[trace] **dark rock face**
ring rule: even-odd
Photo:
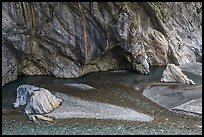
[[[2,86],[9,82],[14,80],[17,79],[17,61],[15,56],[9,48],[5,46],[4,42],[2,42]]]
[[[14,80],[17,74],[34,75],[52,75],[56,77],[70,78],[71,77],[78,77],[93,71],[104,71],[114,69],[132,69],[143,74],[150,74],[149,68],[153,65],[165,65],[168,63],[180,64],[198,61],[202,55],[202,3],[197,2],[187,3],[177,3],[173,2],[167,3],[133,3],[91,2],[78,3],[58,2],[4,2],[2,5],[2,39],[3,47],[12,51],[10,55],[6,55],[3,50],[2,58],[6,60],[11,57],[17,66],[15,68],[15,74],[4,75],[13,68],[10,63],[4,63],[2,78],[3,80],[2,85],[10,81]]]

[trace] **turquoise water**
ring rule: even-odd
[[[65,79],[55,78],[48,76],[24,76],[18,77],[18,79],[2,87],[2,134],[37,134],[35,135],[44,134],[55,134],[78,135],[83,134],[90,135],[101,135],[99,134],[108,135],[108,134],[115,135],[133,135],[148,134],[152,135],[161,134],[172,134],[176,135],[187,134],[202,134],[202,128],[197,127],[202,124],[202,118],[189,116],[181,114],[177,114],[169,111],[150,101],[142,95],[142,90],[150,83],[155,82],[159,82],[164,68],[162,67],[151,68],[151,75],[141,75],[131,71],[101,72],[91,73],[79,78]],[[154,120],[151,122],[134,122],[118,120],[107,120],[85,119],[68,119],[56,120],[52,123],[41,122],[39,123],[31,123],[23,112],[23,107],[19,109],[13,109],[13,103],[15,100],[16,88],[23,84],[30,84],[46,88],[53,92],[59,91],[67,94],[73,96],[88,100],[112,104],[137,110],[138,111],[153,116]],[[97,89],[83,91],[73,87],[64,86],[68,83],[80,83],[87,84]],[[197,82],[202,82],[202,78],[198,77],[194,77]],[[135,87],[139,87],[136,91]]]

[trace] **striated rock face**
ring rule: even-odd
[[[17,68],[17,60],[15,54],[13,54],[13,52],[6,46],[5,45],[3,41],[2,43],[2,86],[3,86],[7,83],[16,79],[17,79],[17,73],[18,75]]]
[[[163,82],[178,82],[186,84],[191,84],[195,85],[195,82],[187,77],[185,74],[183,74],[180,68],[174,64],[168,64],[166,68],[163,72],[161,80]]]
[[[39,116],[39,114],[45,114],[50,112],[59,106],[62,101],[62,99],[57,98],[53,95],[46,89],[37,87],[30,85],[22,85],[17,88],[17,97],[15,102],[14,103],[14,108],[16,108],[20,106],[21,105],[26,105],[25,108],[25,112],[29,119],[35,121],[36,121],[36,118],[40,119],[40,118],[45,120],[52,121],[48,119],[50,118],[43,118],[43,116]]]
[[[143,74],[150,74],[149,68],[153,65],[165,65],[169,63],[179,64],[199,61],[202,56],[202,2],[160,2],[142,2],[138,3],[118,2],[86,2],[82,3],[76,2],[71,3],[67,2],[2,2],[2,44],[3,42],[2,58],[5,62],[2,62],[2,85],[15,79],[17,75],[25,74],[26,75],[51,75],[64,78],[78,77],[90,72],[97,71],[103,71],[115,69],[131,69]],[[9,50],[8,54],[4,49]],[[12,61],[5,61],[9,59]]]

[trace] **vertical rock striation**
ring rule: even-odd
[[[78,77],[93,71],[104,71],[114,69],[131,69],[143,74],[150,74],[149,68],[153,65],[165,65],[169,63],[179,64],[199,61],[202,56],[202,2],[142,2],[138,3],[120,2],[65,2],[3,2],[2,5],[2,59],[3,59],[2,66],[3,74],[2,72],[3,85],[15,79],[17,75],[25,74],[26,75],[50,75],[65,78]],[[11,69],[15,68],[15,74],[8,73]],[[8,58],[12,58],[12,62],[7,62]]]

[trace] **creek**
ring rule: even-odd
[[[106,135],[115,135],[119,134],[128,135],[134,135],[149,134],[153,135],[160,134],[176,135],[187,134],[192,135],[197,134],[202,135],[202,128],[198,127],[202,124],[202,117],[192,116],[176,113],[162,107],[143,96],[143,90],[148,87],[152,83],[156,83],[160,81],[164,67],[152,67],[150,75],[142,75],[132,71],[122,70],[90,73],[81,77],[68,79],[56,78],[49,76],[19,76],[17,80],[9,83],[2,87],[2,134],[10,135],[17,134],[45,134],[82,135],[82,134],[95,135],[101,134]],[[154,119],[148,122],[132,121],[117,119],[105,119],[83,118],[78,118],[56,119],[52,123],[44,122],[34,123],[28,120],[26,116],[23,112],[23,106],[19,109],[13,109],[13,103],[16,97],[16,88],[23,84],[29,84],[45,88],[51,91],[52,93],[59,92],[70,96],[79,98],[83,100],[104,103],[118,106],[131,109],[136,111],[153,117]],[[68,86],[78,84],[88,84],[91,88],[84,90],[77,86]],[[195,81],[200,84],[202,83],[202,79],[199,78],[192,75],[191,78]]]

